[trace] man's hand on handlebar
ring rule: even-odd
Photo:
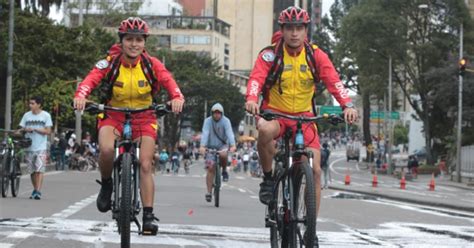
[[[246,111],[254,115],[259,114],[259,106],[257,102],[253,101],[247,101],[245,105]]]
[[[344,113],[343,111],[345,121],[349,124],[352,124],[356,122],[358,118],[358,113],[356,109],[354,108],[348,108],[344,109]]]
[[[184,103],[184,99],[174,99],[169,102],[170,106],[171,104],[171,109],[173,113],[177,114],[181,112],[182,112],[183,107]]]

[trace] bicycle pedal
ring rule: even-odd
[[[147,236],[153,236],[157,235],[157,231],[149,230],[144,231],[146,230],[142,231],[142,235]]]
[[[276,225],[276,221],[272,220],[268,218],[266,218],[265,222],[265,226],[266,228],[275,227]]]

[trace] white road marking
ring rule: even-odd
[[[72,215],[78,212],[93,202],[94,202],[97,197],[98,194],[95,194],[78,202],[70,206],[58,213],[53,214],[52,217],[63,218],[67,218]]]
[[[472,242],[474,230],[474,226],[454,226],[434,224],[406,223],[391,222],[382,224],[372,229],[355,229],[328,219],[318,221],[332,222],[343,227],[343,232],[318,231],[318,236],[321,244],[325,247],[445,247],[472,247]],[[136,229],[133,225],[131,238],[132,244],[189,246],[220,247],[269,247],[269,232],[267,228],[234,227],[227,226],[191,225],[161,224],[159,236],[137,236]],[[96,247],[104,247],[104,243],[119,243],[120,239],[114,222],[104,222],[87,220],[50,218],[31,218],[27,219],[4,220],[0,222],[0,228],[20,229],[24,232],[33,232],[35,236],[51,239],[82,242],[92,244]],[[0,243],[4,247],[13,247],[6,243]]]

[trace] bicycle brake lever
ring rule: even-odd
[[[268,111],[263,111],[265,112],[261,112],[260,115],[262,118],[268,121],[274,120],[275,119],[274,115],[270,112]]]

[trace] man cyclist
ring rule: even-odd
[[[258,56],[248,81],[246,97],[246,110],[253,114],[257,114],[261,111],[258,102],[259,95],[263,90],[262,110],[269,110],[294,115],[313,116],[312,109],[312,99],[316,89],[314,77],[323,81],[329,91],[339,102],[344,112],[345,121],[352,123],[357,120],[357,113],[348,95],[348,91],[340,80],[337,72],[326,54],[314,45],[308,44],[306,40],[310,18],[306,10],[296,7],[289,7],[281,12],[278,19],[282,36],[274,47],[265,48]],[[263,181],[260,185],[259,199],[262,203],[268,204],[272,197],[272,191],[274,184],[272,177],[272,161],[275,151],[273,140],[281,137],[287,127],[291,127],[295,134],[296,122],[282,119],[267,121],[262,118],[257,122],[258,134],[257,146],[264,175]],[[313,152],[313,176],[315,180],[315,185],[318,213],[320,201],[320,145],[316,125],[307,122],[303,127],[305,143],[306,147]],[[279,73],[273,81],[268,77],[274,68],[274,63],[280,63]],[[312,51],[314,60],[308,56]],[[309,65],[313,63],[313,69]]]
[[[145,44],[149,29],[147,23],[137,17],[131,17],[122,21],[117,32],[121,42],[115,47],[121,51],[114,57],[109,55],[106,59],[99,61],[78,87],[74,99],[74,107],[78,110],[84,110],[86,99],[94,88],[100,84],[102,79],[111,79],[112,82],[108,82],[109,89],[106,104],[115,107],[138,108],[146,107],[152,104],[153,94],[157,92],[160,87],[164,87],[171,99],[170,104],[173,112],[178,113],[182,111],[184,98],[178,86],[170,73],[158,59],[148,55],[145,50]],[[157,118],[152,110],[132,115],[133,140],[140,140],[140,190],[143,207],[143,233],[156,235],[158,228],[153,212],[154,194],[153,163],[153,158],[157,133]],[[97,200],[97,208],[102,212],[106,212],[111,209],[111,195],[113,189],[111,175],[113,167],[114,153],[114,140],[120,138],[116,135],[122,133],[124,114],[111,111],[104,118],[99,120],[98,126],[99,130],[99,161],[102,180],[101,187]],[[150,66],[151,70],[144,70],[145,66]]]
[[[205,119],[203,125],[200,146],[200,153],[204,155],[206,148],[213,148],[218,150],[220,165],[222,168],[223,181],[228,181],[228,174],[226,170],[227,162],[227,148],[231,152],[235,152],[236,148],[235,140],[230,120],[224,116],[224,107],[219,103],[215,103],[211,109],[211,116]],[[206,165],[207,173],[206,177],[207,191],[205,198],[207,202],[211,202],[212,198],[212,182],[215,175],[215,165]]]

